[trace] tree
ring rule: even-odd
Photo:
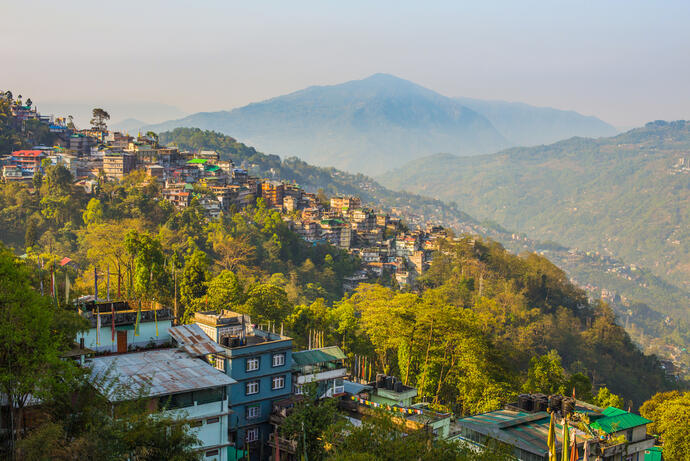
[[[561,358],[557,351],[553,350],[547,354],[540,356],[533,357],[530,362],[527,379],[523,385],[523,390],[527,392],[536,393],[552,394],[564,392],[564,385],[566,382],[565,373],[561,363]]]
[[[612,407],[623,409],[625,405],[624,399],[616,394],[611,393],[607,387],[603,387],[599,389],[597,394],[593,400],[595,405],[603,408]]]
[[[207,295],[209,308],[219,310],[236,308],[245,302],[245,295],[241,283],[235,274],[228,270],[223,270],[208,283],[208,288]]]
[[[309,460],[318,461],[324,460],[326,456],[326,444],[330,439],[324,436],[330,426],[334,423],[337,411],[337,400],[330,398],[319,400],[317,393],[317,387],[314,382],[305,386],[304,398],[296,403],[292,411],[286,418],[280,428],[281,436],[297,441],[297,453],[302,454]]]
[[[186,323],[191,322],[195,311],[201,306],[205,304],[206,300],[202,299],[206,293],[206,285],[208,265],[208,257],[203,251],[196,249],[187,257],[183,271],[182,279],[180,283],[180,299],[185,309],[183,320]]]
[[[103,207],[100,200],[96,198],[91,198],[87,205],[86,210],[83,214],[83,219],[84,223],[88,225],[95,223],[100,223],[103,219]]]
[[[258,284],[251,288],[247,294],[247,300],[245,304],[245,312],[251,315],[252,319],[255,323],[263,323],[268,322],[278,324],[284,321],[292,310],[292,307],[287,298],[287,294],[284,289],[275,285],[267,284]]]
[[[60,355],[71,346],[71,342],[78,332],[84,325],[77,320],[69,321],[63,317],[76,315],[56,310],[51,304],[51,300],[38,294],[31,285],[33,270],[24,263],[18,261],[10,251],[0,245],[0,345],[0,391],[7,397],[10,417],[2,426],[10,429],[10,443],[23,434],[23,412],[30,396],[34,398],[46,398],[59,381],[67,378],[76,371],[73,362],[60,359]],[[66,330],[62,330],[59,335],[55,334],[56,325],[62,325]]]
[[[92,118],[90,122],[94,130],[105,131],[108,129],[106,123],[110,118],[108,112],[101,108],[94,108],[92,112]]]
[[[687,459],[687,455],[690,451],[690,392],[680,393],[676,391],[656,394],[642,405],[640,409],[641,415],[655,422],[648,425],[648,432],[659,435],[662,442],[664,459],[671,461],[683,461]]]

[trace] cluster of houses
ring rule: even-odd
[[[434,227],[410,232],[403,229],[400,219],[364,206],[358,197],[348,196],[331,197],[329,204],[320,201],[316,194],[307,192],[296,184],[250,176],[247,169],[237,167],[232,160],[224,159],[215,151],[180,151],[177,147],[160,146],[154,134],[133,136],[117,132],[94,130],[69,130],[63,119],[45,121],[56,135],[56,144],[51,147],[41,146],[12,152],[0,157],[3,181],[31,181],[47,159],[52,164],[61,164],[69,169],[77,184],[83,186],[87,193],[91,193],[100,180],[120,180],[135,170],[145,171],[148,176],[162,185],[162,197],[180,209],[188,207],[195,198],[211,217],[218,217],[223,211],[243,209],[261,197],[266,207],[281,211],[284,219],[292,229],[311,243],[329,243],[360,257],[363,262],[363,269],[346,281],[346,289],[354,289],[360,282],[377,278],[388,272],[401,285],[411,285],[427,269],[436,238],[446,236],[444,228]],[[33,116],[44,120],[35,110],[20,114],[25,118]]]
[[[558,416],[557,451],[563,451],[561,418],[567,417],[572,427],[570,441],[575,437],[581,454],[587,448],[588,460],[616,461],[623,460],[643,461],[654,450],[655,438],[647,434],[646,425],[651,422],[636,414],[613,408],[604,409],[561,396],[521,395],[517,402],[495,411],[457,419],[451,414],[434,411],[418,400],[417,390],[390,376],[362,372],[362,364],[347,357],[338,346],[313,347],[296,351],[292,339],[273,327],[253,324],[250,316],[228,310],[196,313],[193,324],[175,326],[171,309],[154,304],[145,308],[134,309],[126,302],[111,302],[90,297],[78,299],[79,311],[90,323],[90,329],[76,337],[79,344],[70,355],[90,369],[96,386],[109,397],[114,406],[126,399],[145,398],[149,407],[189,421],[200,443],[198,448],[204,460],[296,460],[302,458],[297,439],[284,437],[280,426],[309,391],[319,399],[337,399],[339,415],[357,426],[376,411],[385,411],[408,432],[422,430],[441,438],[479,449],[491,438],[512,445],[516,460],[547,461],[549,422],[552,411]]]

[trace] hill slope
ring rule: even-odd
[[[405,80],[388,75],[377,74],[368,78],[331,86],[316,86],[230,111],[199,113],[177,120],[147,127],[146,130],[161,131],[183,126],[214,130],[240,138],[262,150],[288,156],[296,155],[308,162],[322,166],[333,166],[350,171],[382,172],[403,162],[439,151],[446,151],[462,154],[474,154],[491,152],[510,145],[487,119],[454,100]]]
[[[574,138],[547,146],[510,149],[496,154],[467,158],[445,155],[437,155],[415,161],[380,178],[383,184],[398,190],[406,190],[457,202],[465,211],[483,219],[491,219],[503,226],[524,232],[533,237],[619,256],[630,262],[653,269],[656,274],[689,290],[690,286],[690,158],[690,122],[656,122],[614,137],[597,139]]]
[[[613,136],[619,132],[614,127],[595,117],[583,115],[573,111],[568,111],[545,107],[537,107],[522,103],[483,100],[468,98],[455,98],[463,105],[484,116],[514,145],[526,146],[550,143],[576,136],[598,137],[603,136]]]

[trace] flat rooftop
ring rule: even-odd
[[[149,397],[168,395],[229,385],[237,382],[201,359],[193,357],[181,350],[172,348],[134,353],[97,357],[86,362],[92,371],[92,382],[112,401],[123,401],[133,399],[143,395]]]

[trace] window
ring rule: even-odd
[[[297,395],[302,395],[304,392],[304,385],[296,384],[294,387],[294,393]]]
[[[194,428],[199,427],[201,427],[203,424],[203,420],[196,420],[190,422],[190,427]]]
[[[217,449],[213,449],[215,450],[210,450],[205,452],[205,456],[207,457],[218,456],[219,454],[219,450]]]
[[[245,437],[247,442],[253,442],[258,440],[259,438],[259,429],[257,428],[250,428],[252,429],[247,429],[246,433],[246,437]]]
[[[259,391],[259,381],[252,381],[246,383],[245,394],[248,395],[257,394]]]
[[[215,418],[210,418],[206,420],[206,424],[211,424],[218,423],[220,418],[218,417],[213,417]]]
[[[285,387],[285,377],[283,376],[276,376],[272,377],[272,388],[273,390],[282,389]]]
[[[253,405],[251,406],[247,406],[246,409],[246,419],[251,419],[258,418],[260,415],[260,406],[258,405]]]
[[[273,354],[272,359],[272,367],[276,367],[283,366],[285,363],[285,353],[276,353],[278,354]]]
[[[197,405],[206,404],[214,402],[218,402],[224,400],[224,388],[212,388],[199,391],[194,391],[194,399],[197,403]]]
[[[163,401],[167,409],[177,409],[189,407],[194,405],[194,400],[192,391],[185,393],[175,394],[164,400]]]
[[[254,371],[258,370],[260,361],[259,358],[250,358],[246,359],[246,370],[247,372]]]

